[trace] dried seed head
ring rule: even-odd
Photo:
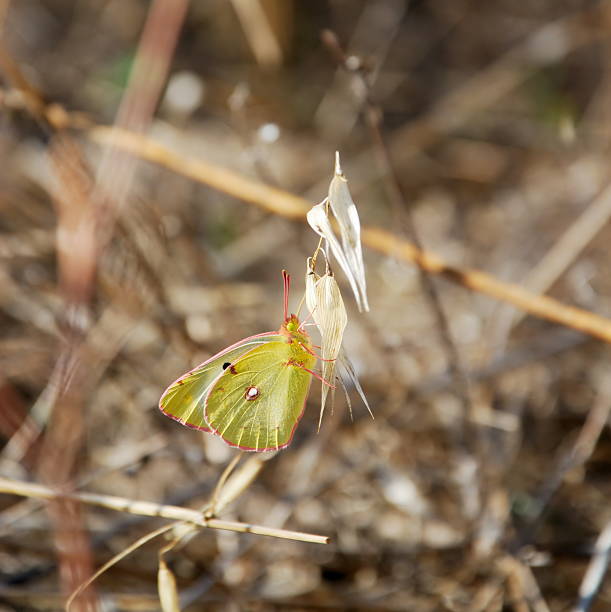
[[[366,290],[366,284],[360,237],[360,222],[356,206],[351,196],[348,186],[348,182],[341,170],[339,152],[336,152],[335,171],[334,176],[330,184],[328,198],[331,208],[339,226],[343,250],[346,260],[357,285],[359,293],[356,299],[360,310],[369,311]]]
[[[307,219],[313,230],[326,240],[326,246],[325,253],[330,247],[330,250],[344,272],[349,282],[360,310],[363,310],[360,295],[360,291],[347,259],[341,246],[336,237],[328,218],[327,208],[328,206],[326,199],[318,205],[313,206],[311,210],[307,213]]]
[[[359,310],[369,311],[366,290],[366,285],[360,238],[360,223],[356,207],[352,199],[348,188],[347,181],[341,170],[338,152],[336,154],[335,174],[330,184],[328,197],[319,204],[314,206],[307,214],[309,224],[318,234],[326,240],[327,249],[330,249],[348,279],[358,305]],[[341,238],[341,246],[337,239],[328,217],[329,207],[337,221]]]
[[[160,557],[158,571],[158,592],[160,601],[160,605],[163,612],[180,612],[180,607],[176,581],[174,575],[162,558]]]
[[[312,260],[308,258],[308,268],[306,278],[306,303],[320,332],[322,340],[321,350],[323,378],[332,385],[334,384],[336,360],[340,352],[344,331],[347,324],[347,315],[339,287],[333,275],[329,269],[321,278],[312,267]],[[322,384],[321,407],[319,425],[322,418],[329,389],[328,385]]]

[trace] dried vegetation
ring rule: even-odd
[[[72,609],[96,610],[103,598],[116,610],[155,610],[176,608],[176,590],[183,610],[562,611],[611,609],[611,582],[604,579],[610,537],[611,279],[610,261],[611,9],[608,1],[328,0],[136,1],[3,0],[1,20],[0,333],[0,610],[61,610],[68,594],[108,560],[169,520],[192,519],[168,507],[206,508],[224,530],[177,527],[144,544],[102,575]],[[233,495],[213,490],[234,452],[216,439],[166,420],[155,407],[162,391],[179,374],[244,336],[279,327],[282,311],[280,269],[292,272],[295,290],[318,239],[305,222],[305,211],[327,195],[334,151],[339,150],[361,218],[370,312],[359,313],[340,270],[335,270],[349,315],[344,343],[376,418],[373,422],[353,391],[353,422],[339,392],[317,433],[321,391],[315,387],[292,446],[272,457],[247,456]],[[230,522],[330,536],[328,545],[227,531]],[[52,499],[57,492],[97,494],[93,497]],[[164,504],[163,508],[129,505],[128,500]]]

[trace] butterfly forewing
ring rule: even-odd
[[[279,337],[277,333],[269,332],[244,339],[222,351],[182,376],[166,389],[160,400],[159,408],[168,416],[181,423],[190,427],[210,432],[211,428],[207,424],[204,415],[204,404],[206,396],[217,378],[223,374],[225,370],[229,368],[242,356],[250,351],[267,343],[277,341]]]
[[[261,451],[282,449],[290,443],[295,429],[302,415],[312,375],[308,370],[314,366],[317,359],[296,342],[288,342],[285,337],[279,336],[275,340],[253,349],[236,360],[232,368],[226,369],[213,384],[205,400],[204,417],[209,427],[229,444],[244,450]]]

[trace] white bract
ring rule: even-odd
[[[341,366],[339,379],[343,387],[355,387],[370,413],[370,408],[360,385],[353,366],[342,347],[343,334],[347,324],[347,316],[341,293],[330,266],[330,253],[335,258],[346,275],[360,311],[369,311],[360,237],[360,223],[356,207],[349,192],[347,181],[341,170],[339,153],[336,153],[335,172],[329,187],[328,197],[309,211],[307,217],[309,224],[322,239],[313,256],[307,260],[306,284],[306,303],[313,319],[320,332],[323,382],[319,426],[323,415],[329,388],[335,388],[337,364]],[[325,255],[326,271],[322,277],[316,273],[316,260],[319,255]],[[341,238],[341,244],[337,238],[329,217],[331,211],[335,217]],[[349,397],[346,392],[347,401],[350,407]]]
[[[309,224],[326,242],[326,253],[330,250],[347,277],[360,311],[368,311],[369,307],[366,292],[366,284],[360,237],[360,223],[357,210],[349,191],[347,180],[341,170],[339,155],[336,151],[336,159],[334,176],[330,184],[328,197],[309,211],[307,217]],[[341,239],[341,246],[336,237],[328,217],[329,208],[331,209],[339,227]]]
[[[321,353],[323,379],[327,382],[322,384],[321,406],[319,422],[319,428],[324,411],[327,396],[331,385],[335,385],[335,376],[336,360],[340,352],[345,328],[347,324],[347,314],[339,288],[332,273],[328,270],[321,278],[313,268],[312,258],[308,258],[307,262],[306,285],[306,303],[320,332],[322,340]]]

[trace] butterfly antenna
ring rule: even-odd
[[[284,297],[284,320],[286,321],[288,318],[288,305],[290,286],[290,276],[286,270],[282,270],[283,281]]]

